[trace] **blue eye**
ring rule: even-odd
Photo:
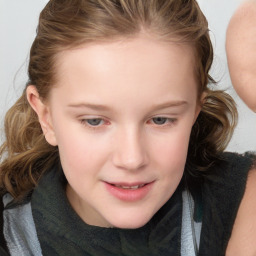
[[[98,126],[102,124],[103,120],[99,118],[94,118],[90,119],[87,119],[83,120],[83,124],[85,122],[91,126]]]
[[[156,118],[152,118],[154,124],[159,125],[164,125],[168,120],[168,118],[162,117],[154,117]]]

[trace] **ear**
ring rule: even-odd
[[[202,107],[202,106],[204,103],[205,99],[207,95],[206,91],[205,93],[204,91],[201,96],[199,102],[198,100],[197,105],[196,107],[194,119],[193,123],[195,123],[199,114],[200,114]]]
[[[26,90],[27,99],[29,103],[32,108],[36,113],[46,140],[49,144],[53,146],[57,146],[57,142],[52,124],[52,120],[50,110],[48,105],[42,101],[37,90],[35,86],[31,85],[29,85]]]

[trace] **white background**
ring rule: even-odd
[[[4,114],[19,96],[24,89],[27,78],[26,72],[29,50],[31,44],[35,35],[39,12],[48,1],[46,0],[0,0],[0,126],[2,129],[3,125]],[[215,52],[215,58],[211,73],[215,80],[219,81],[219,89],[225,89],[233,96],[237,103],[239,112],[239,122],[234,135],[229,145],[227,150],[241,152],[252,150],[256,151],[256,114],[249,110],[239,98],[234,91],[229,77],[225,52],[225,33],[229,19],[235,10],[243,0],[198,0],[198,1],[208,20]],[[0,141],[3,141],[3,133],[0,129]]]

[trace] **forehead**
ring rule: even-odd
[[[118,40],[114,42],[94,43],[83,45],[75,49],[62,52],[58,57],[57,62],[57,87],[69,90],[70,96],[74,90],[90,90],[91,93],[102,94],[107,90],[116,90],[121,89],[128,94],[130,89],[134,90],[135,86],[137,92],[143,94],[146,89],[151,89],[159,91],[164,90],[170,85],[180,85],[185,84],[189,86],[182,89],[188,89],[190,84],[196,84],[194,70],[195,64],[194,49],[188,45],[160,41],[156,39],[147,37],[138,37],[138,38]]]

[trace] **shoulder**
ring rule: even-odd
[[[241,154],[229,152],[225,152],[221,154],[220,154],[218,159],[213,165],[206,173],[208,174],[204,176],[209,179],[219,177],[220,179],[222,178],[237,179],[237,177],[241,177],[240,178],[244,177],[246,180],[249,171],[252,167],[254,164],[256,157],[255,153],[249,152],[244,153],[246,154]]]
[[[256,255],[256,246],[255,242],[256,232],[256,176],[256,168],[252,168],[249,173],[243,198],[239,207],[235,222],[233,228],[231,237],[228,246],[226,255],[239,256],[251,256]]]
[[[207,172],[204,176],[202,191],[205,201],[211,203],[216,202],[217,205],[228,213],[234,209],[235,214],[239,206],[244,194],[247,182],[248,175],[251,174],[255,161],[256,156],[252,153],[239,154],[235,153],[226,152],[221,155],[219,159]]]
[[[233,153],[229,152],[225,152],[218,156],[220,157],[216,160],[212,167],[207,170],[203,176],[204,180],[204,186],[210,186],[214,191],[218,192],[223,193],[222,189],[226,191],[228,189],[238,191],[240,187],[242,191],[244,190],[248,174],[250,170],[254,164],[256,158],[255,154],[248,152],[244,154]]]
[[[206,251],[210,248],[218,248],[220,256],[226,250],[228,242],[230,238],[232,230],[242,198],[244,197],[245,190],[247,182],[248,173],[250,173],[254,162],[255,156],[254,154],[247,153],[242,155],[234,153],[223,153],[216,162],[204,175],[202,185],[203,222],[201,237],[202,248]]]

